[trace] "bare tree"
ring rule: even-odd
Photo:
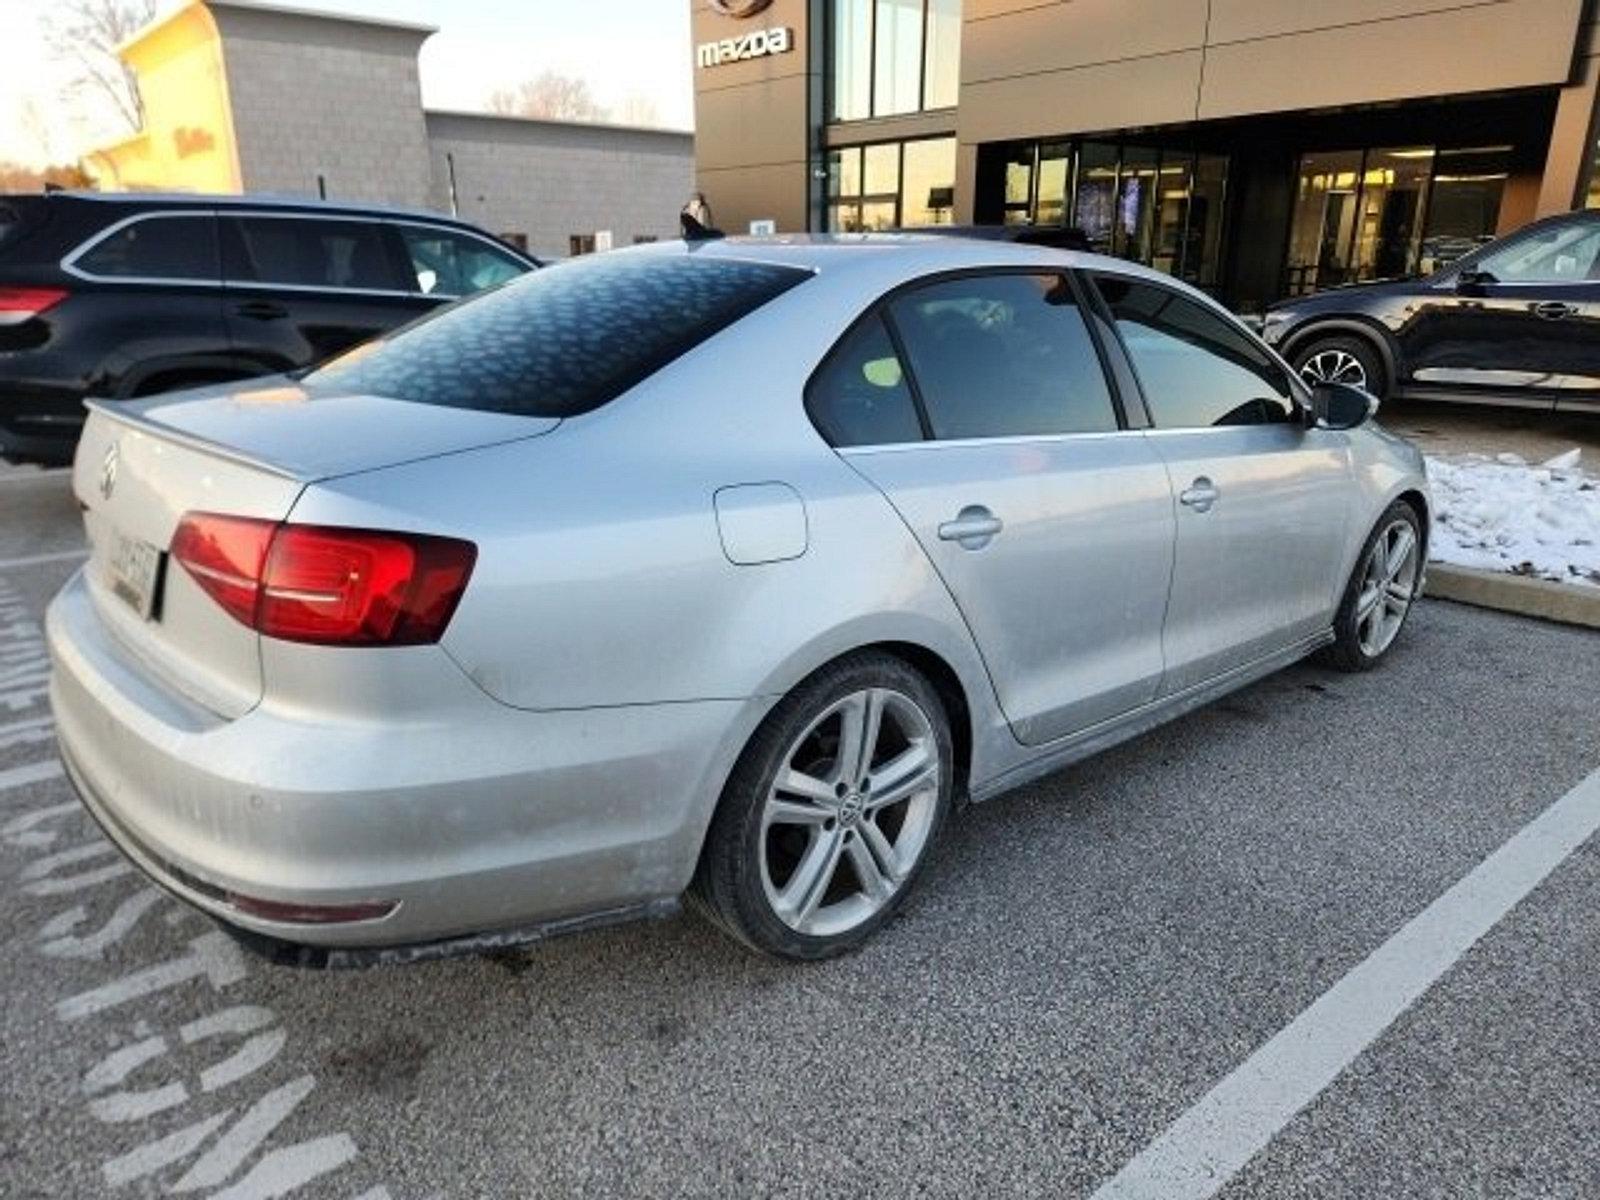
[[[654,99],[641,93],[631,93],[623,101],[617,113],[617,119],[621,124],[640,126],[656,126],[660,124],[659,109]]]
[[[133,75],[114,52],[117,47],[154,18],[158,0],[54,0],[47,12],[47,39],[53,53],[73,66],[75,72],[64,88],[67,100],[89,95],[131,133],[140,128],[142,113]]]
[[[524,81],[514,87],[497,89],[488,97],[490,111],[504,115],[576,121],[605,121],[610,111],[593,100],[586,80],[547,70],[535,79]]]

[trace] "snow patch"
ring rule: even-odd
[[[1600,477],[1582,468],[1580,451],[1576,447],[1535,466],[1509,452],[1496,455],[1427,456],[1426,464],[1434,499],[1434,525],[1429,553],[1433,560],[1461,566],[1507,572],[1600,588]]]

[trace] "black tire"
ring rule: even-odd
[[[1372,342],[1358,335],[1332,334],[1320,336],[1313,335],[1310,341],[1296,348],[1291,361],[1297,373],[1309,384],[1315,379],[1307,374],[1308,365],[1316,361],[1331,365],[1338,360],[1337,356],[1344,355],[1358,363],[1360,380],[1351,375],[1338,381],[1355,383],[1381,400],[1387,396],[1390,385],[1382,354]]]
[[[793,960],[819,960],[856,948],[894,915],[916,884],[951,807],[954,756],[949,721],[935,688],[902,658],[879,652],[851,653],[811,675],[779,703],[756,730],[730,775],[709,829],[689,898],[717,925],[756,952]],[[869,689],[883,689],[911,702],[926,720],[938,766],[937,787],[928,808],[928,789],[921,792],[908,806],[902,821],[910,821],[910,804],[920,804],[918,828],[927,830],[914,861],[897,882],[896,889],[870,916],[845,931],[820,935],[799,931],[777,913],[764,882],[771,874],[764,866],[775,837],[806,838],[806,850],[845,821],[795,834],[798,825],[764,829],[763,815],[778,772],[790,765],[791,752],[819,718],[835,705]],[[861,841],[860,852],[868,851],[864,828],[840,828],[839,838]],[[852,826],[872,822],[876,831],[879,813],[860,814],[849,819]],[[860,884],[853,863],[847,872],[832,875],[838,885],[853,880]],[[898,804],[882,809],[886,822]],[[832,896],[833,883],[819,890]],[[813,733],[826,746],[825,733]]]
[[[1333,623],[1335,641],[1318,652],[1318,660],[1325,665],[1347,672],[1369,671],[1383,660],[1398,640],[1415,599],[1417,586],[1421,579],[1425,545],[1421,520],[1414,508],[1403,500],[1397,500],[1388,507],[1370,532],[1356,561]],[[1386,642],[1373,653],[1363,642],[1358,611],[1376,544],[1398,522],[1408,523],[1415,542],[1415,568],[1407,585],[1411,594],[1399,616],[1399,624]]]

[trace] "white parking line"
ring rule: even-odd
[[[57,777],[63,773],[59,761],[49,760],[18,767],[0,770],[0,792]]]
[[[46,564],[88,557],[88,550],[80,549],[78,550],[57,552],[0,560],[0,570]]]
[[[1309,1104],[1507,913],[1600,828],[1600,773],[1598,769],[1528,824],[1391,937],[1205,1095],[1095,1193],[1090,1200],[1205,1200],[1220,1191],[1299,1111]]]

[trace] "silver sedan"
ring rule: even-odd
[[[673,910],[685,894],[748,946],[790,958],[818,958],[854,946],[884,923],[918,879],[949,813],[1121,741],[1317,651],[1340,669],[1369,669],[1391,649],[1421,584],[1430,505],[1419,453],[1369,420],[1376,402],[1345,386],[1308,391],[1264,344],[1201,293],[1154,272],[1105,258],[985,241],[902,237],[675,243],[598,256],[538,273],[449,308],[302,376],[93,407],[73,469],[93,556],[53,602],[48,619],[62,757],[83,801],[123,852],[161,884],[261,946],[305,961],[402,960]]]

